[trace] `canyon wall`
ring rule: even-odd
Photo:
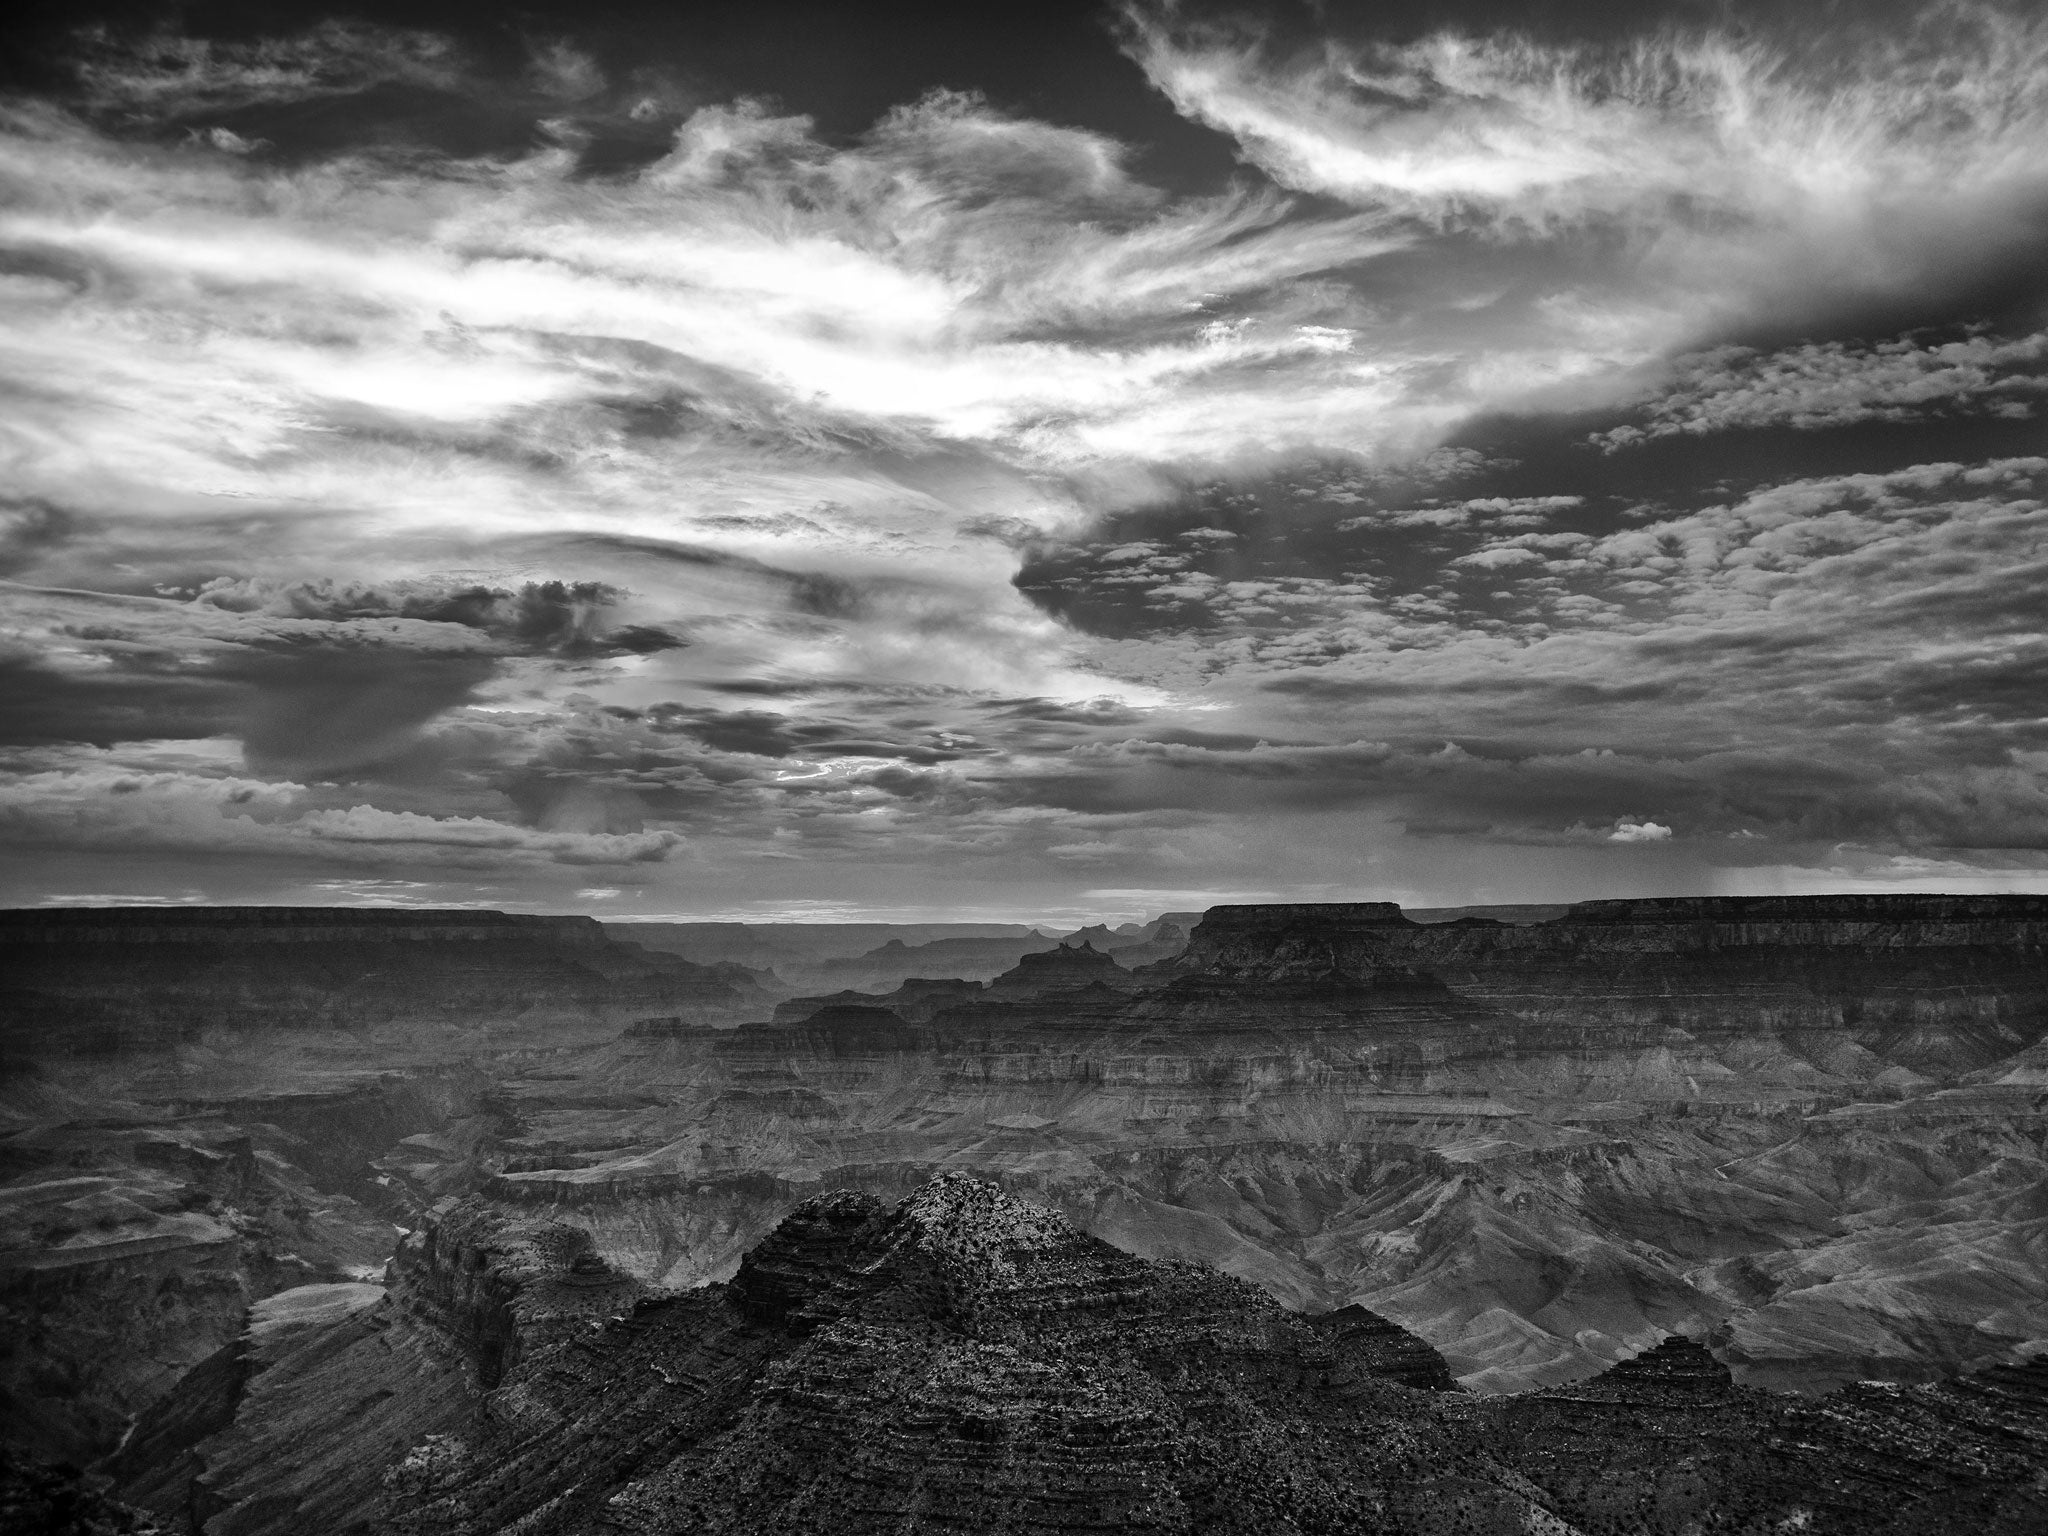
[[[662,1013],[724,1023],[755,1015],[771,996],[742,968],[702,966],[612,940],[593,919],[478,912],[424,912],[304,908],[116,909],[0,912],[0,1058],[20,1070],[66,1056],[105,1058],[170,1048],[218,1029],[276,1035],[291,1030],[524,1026],[558,1032],[615,1028],[637,1016]]]
[[[899,1201],[937,1173],[968,1170],[1138,1257],[1208,1264],[1313,1317],[1364,1307],[1425,1337],[1473,1392],[1526,1391],[1586,1379],[1682,1331],[1749,1384],[1817,1389],[1865,1379],[1919,1382],[2024,1359],[2048,1334],[2048,903],[2039,898],[1858,897],[1586,904],[1546,923],[1414,922],[1379,904],[1212,909],[1180,953],[1132,968],[1127,949],[1042,951],[985,985],[958,978],[786,1002],[746,979],[561,926],[473,914],[292,914],[242,943],[235,925],[157,913],[66,915],[18,943],[2,1036],[24,1066],[0,1084],[0,1302],[16,1322],[0,1376],[12,1428],[41,1454],[99,1455],[186,1374],[231,1346],[254,1305],[304,1286],[361,1284],[450,1197],[502,1224],[576,1228],[607,1273],[666,1288],[725,1282],[791,1208],[832,1187]]]
[[[1697,1330],[1746,1380],[1792,1386],[1934,1375],[2048,1338],[2048,1304],[2045,906],[2038,898],[1789,899],[1593,904],[1541,925],[1411,924],[1391,905],[1220,908],[1204,918],[1184,955],[1106,984],[1082,954],[1049,952],[956,1004],[928,989],[785,1004],[780,1023],[627,1037],[542,1080],[508,1078],[500,1100],[518,1126],[484,1188],[489,1198],[585,1224],[635,1272],[669,1285],[722,1278],[790,1201],[836,1183],[897,1197],[937,1168],[972,1167],[1138,1253],[1215,1263],[1308,1310],[1363,1303],[1424,1332],[1475,1388],[1523,1389],[1596,1371],[1675,1327]],[[1035,984],[1068,968],[1073,986]]]

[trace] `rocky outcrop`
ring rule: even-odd
[[[505,1389],[529,1357],[584,1335],[593,1323],[633,1312],[645,1288],[597,1255],[585,1230],[556,1223],[510,1220],[486,1207],[448,1201],[399,1247],[384,1285],[320,1286],[285,1292],[257,1305],[242,1336],[203,1363],[147,1414],[104,1469],[122,1499],[211,1536],[339,1536],[377,1528],[386,1473],[411,1449],[434,1436],[474,1430],[479,1414],[517,1415],[517,1393]]]
[[[1426,1345],[1360,1308],[1315,1320],[1285,1312],[1256,1287],[1193,1265],[1150,1263],[1080,1233],[1053,1213],[970,1177],[946,1175],[892,1203],[842,1190],[804,1201],[744,1260],[731,1284],[661,1295],[617,1285],[559,1228],[503,1223],[475,1205],[448,1207],[394,1265],[390,1299],[274,1344],[231,1427],[193,1448],[195,1530],[434,1536],[589,1532],[860,1533],[936,1529],[1013,1533],[1480,1533],[1753,1530],[2033,1533],[2048,1509],[2048,1369],[2022,1364],[1929,1388],[1857,1388],[1812,1400],[1740,1388],[1698,1344],[1674,1337],[1574,1388],[1485,1400],[1451,1390]],[[439,1361],[439,1377],[398,1392],[409,1362]],[[579,1266],[603,1302],[575,1305]]]
[[[1675,1337],[1589,1381],[1518,1398],[1475,1403],[1470,1416],[1498,1464],[1543,1490],[1548,1508],[1572,1529],[1674,1532],[1712,1529],[1868,1532],[2021,1532],[2048,1528],[2048,1362],[2002,1366],[1927,1388],[1858,1385],[1814,1399],[1741,1388],[1697,1342]]]
[[[520,1417],[487,1424],[475,1439],[423,1446],[392,1475],[391,1524],[399,1532],[571,1531],[595,1525],[631,1531],[896,1531],[924,1526],[990,1531],[1250,1529],[1284,1510],[1303,1529],[1339,1529],[1389,1497],[1421,1507],[1437,1490],[1410,1458],[1395,1471],[1384,1460],[1385,1426],[1452,1459],[1421,1394],[1372,1375],[1368,1360],[1279,1309],[1253,1287],[1199,1270],[1135,1260],[978,1180],[939,1178],[894,1207],[847,1192],[803,1204],[745,1261],[731,1287],[646,1305],[570,1348],[530,1357],[519,1378]]]
[[[26,1536],[167,1536],[165,1528],[147,1515],[109,1497],[72,1466],[23,1461],[0,1450],[0,1529]]]

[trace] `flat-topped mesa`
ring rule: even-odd
[[[1472,1010],[1418,963],[1411,937],[1422,929],[1406,920],[1392,902],[1218,907],[1206,914],[1182,955],[1135,973],[1149,990],[1132,1008],[1146,1018],[1224,1023],[1235,1014],[1256,1017],[1262,1024],[1323,1026],[1413,1016],[1414,1022],[1468,1015]]]
[[[562,1029],[616,1028],[637,1017],[665,1015],[726,1024],[767,1011],[768,998],[753,975],[727,966],[707,967],[612,940],[592,918],[482,912],[312,908],[118,909],[0,912],[0,973],[6,977],[6,1007],[0,1010],[0,1056],[26,1060],[73,1055],[116,1056],[173,1049],[215,1027],[265,1034],[304,1030],[364,1031],[398,1023],[501,1030],[515,1023],[553,1032],[548,1043],[563,1043]]]
[[[1561,953],[1588,949],[1772,944],[2048,947],[2048,896],[1913,894],[1635,898],[1582,902],[1546,922],[1512,925],[1466,922],[1417,924],[1390,902],[1218,906],[1203,915],[1177,971],[1204,965],[1268,964],[1276,954],[1320,943],[1334,952],[1416,956],[1505,950]]]
[[[1891,948],[1972,945],[2041,947],[2048,944],[2048,896],[1926,894],[1920,893],[1644,898],[1591,901],[1573,905],[1563,917],[1524,932],[1621,930],[1645,939],[1654,934],[1673,947],[1873,944]],[[1603,942],[1626,943],[1621,932],[1612,932]]]
[[[1341,965],[1377,951],[1390,936],[1415,928],[1393,902],[1232,905],[1210,908],[1195,926],[1182,955],[1170,967],[1176,973],[1205,969],[1265,969],[1278,965],[1290,966]]]
[[[1697,1037],[1800,1032],[1822,1050],[1816,1031],[1841,1033],[1844,1044],[1910,1071],[1936,1077],[1971,1070],[2027,1045],[2048,1029],[2048,896],[1889,895],[1664,898],[1585,903],[1550,921],[1514,926],[1408,923],[1388,904],[1212,908],[1182,957],[1139,974],[1167,983],[1147,999],[1147,1008],[1204,990],[1213,1011],[1258,986],[1290,988],[1316,1007],[1337,1008],[1344,988],[1433,979],[1466,1007],[1551,1031],[1518,1036],[1519,1049],[1619,1030],[1644,1046],[1675,1028]]]

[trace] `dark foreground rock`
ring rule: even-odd
[[[11,1536],[168,1536],[164,1527],[147,1516],[107,1496],[74,1466],[23,1460],[0,1451],[0,1530]]]
[[[1681,1338],[1570,1388],[1488,1400],[1449,1389],[1442,1359],[1415,1337],[1356,1307],[1315,1319],[1288,1312],[1251,1285],[1190,1264],[1147,1262],[1076,1231],[1055,1214],[955,1173],[893,1205],[847,1190],[807,1200],[749,1254],[731,1284],[653,1294],[605,1266],[576,1228],[504,1225],[480,1204],[451,1208],[402,1251],[391,1294],[375,1308],[272,1348],[231,1427],[182,1450],[190,1486],[180,1491],[164,1467],[130,1467],[118,1494],[217,1536],[383,1530],[402,1536],[577,1533],[1472,1532],[2039,1532],[2048,1520],[2048,1365],[2009,1366],[1938,1386],[1858,1388],[1812,1400],[1737,1387],[1711,1354]]]

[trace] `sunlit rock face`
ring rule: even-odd
[[[731,1284],[650,1293],[603,1262],[578,1228],[506,1218],[487,1201],[445,1206],[398,1253],[386,1294],[280,1296],[231,1352],[186,1383],[117,1462],[115,1494],[152,1512],[242,1536],[373,1529],[413,1536],[498,1533],[974,1530],[978,1532],[1475,1532],[1721,1529],[2034,1531],[2048,1509],[2038,1470],[2048,1449],[2048,1369],[2037,1363],[1925,1388],[1860,1387],[1814,1401],[1743,1388],[1696,1342],[1676,1336],[1571,1389],[1488,1400],[1457,1391],[1427,1343],[1358,1307],[1310,1319],[1282,1308],[1257,1287],[1191,1264],[1149,1262],[1081,1233],[1055,1213],[972,1177],[948,1173],[891,1202],[843,1189],[802,1201],[743,1259]]]

